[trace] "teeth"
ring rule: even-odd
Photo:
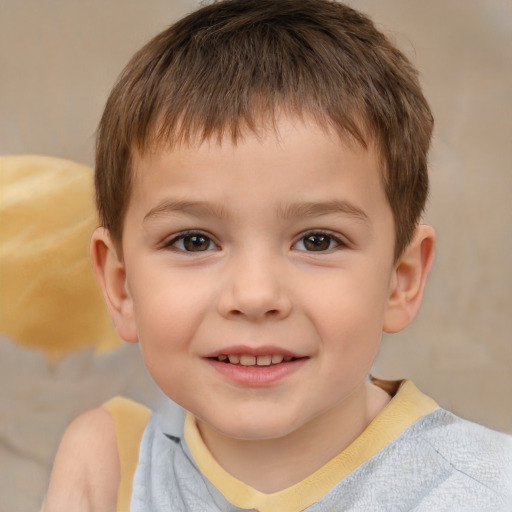
[[[256,358],[255,356],[247,355],[242,355],[240,358],[240,364],[244,366],[254,366],[256,363]]]
[[[266,356],[258,356],[257,359],[257,365],[260,366],[270,366],[270,365],[272,361],[272,356],[268,355],[264,355]]]
[[[234,354],[226,355],[222,354],[216,358],[221,362],[225,362],[229,361],[230,364],[246,366],[268,366],[282,363],[283,362],[289,362],[293,360],[293,357],[289,356],[277,355],[279,354],[256,356],[245,354],[240,355]]]

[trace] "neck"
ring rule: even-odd
[[[302,481],[335,457],[354,441],[389,402],[390,396],[379,388],[367,382],[343,402],[300,428],[280,438],[260,440],[243,440],[227,437],[202,422],[198,422],[199,430],[205,444],[219,464],[232,476],[263,493],[272,493],[280,491]]]

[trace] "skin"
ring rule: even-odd
[[[281,117],[276,131],[248,135],[237,144],[212,142],[171,149],[157,148],[141,157],[135,156],[133,190],[125,220],[121,259],[106,230],[100,228],[94,234],[91,246],[93,264],[118,333],[128,342],[140,342],[144,360],[154,380],[166,394],[195,415],[203,439],[217,461],[234,476],[261,491],[275,492],[301,481],[347,447],[389,402],[390,396],[369,382],[369,373],[377,353],[383,331],[396,332],[408,325],[418,310],[433,255],[434,233],[429,226],[419,226],[412,242],[397,262],[393,259],[395,233],[392,213],[383,189],[375,149],[348,144],[314,124]],[[234,374],[213,357],[235,353],[252,355],[279,354],[290,355],[298,360],[262,369],[236,367]]]

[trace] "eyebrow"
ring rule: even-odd
[[[193,215],[205,215],[214,216],[219,218],[223,218],[227,216],[226,212],[222,205],[215,204],[204,201],[176,200],[165,200],[150,210],[144,217],[143,222],[145,222],[155,217],[178,213],[183,213]]]
[[[369,224],[369,217],[363,210],[347,201],[341,200],[332,200],[324,202],[298,202],[280,206],[277,213],[279,217],[287,219],[295,217],[314,217],[332,214],[341,214],[359,219]],[[227,217],[227,213],[223,206],[204,201],[176,200],[165,200],[150,210],[144,217],[143,223],[155,217],[178,213],[182,213],[199,216],[206,215],[222,218]]]
[[[313,217],[332,214],[341,214],[359,219],[366,223],[370,221],[369,216],[360,208],[347,201],[337,199],[324,202],[301,202],[293,203],[280,207],[278,211],[278,215],[284,218],[299,217]]]

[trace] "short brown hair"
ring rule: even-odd
[[[376,145],[380,156],[385,190],[394,215],[396,232],[395,257],[399,256],[410,240],[423,210],[428,192],[427,156],[433,125],[432,115],[419,85],[416,71],[402,53],[397,50],[366,16],[338,2],[327,0],[223,0],[202,7],[158,35],[135,54],[121,75],[109,98],[99,126],[96,159],[96,186],[97,204],[102,224],[109,229],[115,243],[121,245],[123,219],[129,202],[131,181],[131,161],[134,150],[142,153],[151,143],[160,142],[171,145],[190,142],[195,136],[202,140],[230,136],[235,143],[246,129],[256,131],[260,122],[274,123],[279,112],[292,115],[309,116],[319,123],[357,141],[365,147],[372,143]]]

